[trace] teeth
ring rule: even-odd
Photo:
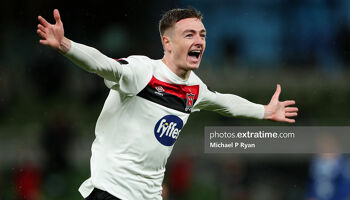
[[[201,51],[202,50],[193,50],[189,52],[188,55],[190,56],[194,56],[198,59],[200,57]]]

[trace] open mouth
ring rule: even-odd
[[[202,53],[201,50],[191,50],[193,51],[189,51],[188,54],[189,61],[194,64],[198,64],[200,62],[201,54]]]
[[[194,57],[198,59],[200,55],[201,51],[200,53],[200,50],[193,50],[195,51],[191,51],[187,54],[191,57]]]

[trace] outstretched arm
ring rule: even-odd
[[[40,44],[47,46],[57,50],[63,54],[71,60],[80,67],[89,72],[98,74],[100,76],[110,81],[118,82],[123,73],[124,76],[133,76],[129,69],[124,69],[120,64],[113,59],[106,56],[100,52],[96,49],[82,44],[76,43],[70,40],[64,36],[64,29],[59,12],[56,8],[53,13],[55,20],[55,24],[51,24],[42,17],[38,16],[39,23],[37,27],[37,34],[41,37]]]
[[[296,107],[287,107],[295,104],[295,100],[291,100],[283,101],[284,102],[279,101],[279,96],[281,92],[281,86],[278,84],[275,92],[271,99],[270,103],[268,105],[264,106],[265,110],[264,115],[264,119],[267,119],[275,121],[282,122],[295,123],[295,119],[290,119],[290,117],[295,117],[297,116],[298,108]]]
[[[59,11],[56,9],[54,9],[53,13],[55,20],[56,24],[51,24],[46,21],[43,17],[39,16],[38,15],[38,19],[40,23],[37,27],[37,31],[38,35],[43,39],[39,40],[40,44],[48,46],[57,50],[64,54],[68,52],[69,51],[71,47],[71,43],[69,39],[67,39],[64,35],[64,31],[63,24],[60,17]]]
[[[281,90],[280,85],[277,85],[277,89],[270,102],[268,105],[255,104],[241,97],[231,94],[223,94],[216,92],[210,91],[203,83],[202,90],[202,97],[199,101],[195,106],[194,110],[198,109],[202,109],[217,112],[223,115],[231,117],[248,117],[260,119],[267,119],[275,121],[282,122],[294,123],[295,120],[289,118],[297,116],[298,108],[294,107],[287,107],[296,103],[292,100],[280,102],[279,97]]]
[[[145,63],[144,59],[136,56],[131,56],[125,59],[126,63],[121,63],[114,59],[108,57],[96,49],[70,40],[64,36],[64,29],[59,12],[56,8],[53,13],[55,20],[55,24],[49,24],[42,16],[38,16],[39,23],[37,27],[37,32],[41,39],[39,43],[57,50],[76,64],[83,69],[89,72],[94,73],[104,78],[107,87],[121,91],[126,94],[135,95],[148,83],[151,75],[149,69]]]

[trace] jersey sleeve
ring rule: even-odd
[[[256,104],[236,95],[230,94],[224,94],[217,92],[209,90],[207,86],[203,82],[200,85],[200,92],[198,102],[194,108],[194,112],[202,109],[205,110],[214,111],[226,116],[233,117],[246,117],[253,118],[262,119],[264,115],[264,106],[260,104]]]
[[[125,59],[120,59],[118,60],[110,58],[106,56],[96,49],[88,46],[71,41],[71,49],[64,55],[67,57],[80,67],[85,70],[91,73],[95,73],[105,79],[106,86],[112,89],[118,90],[128,95],[135,95],[145,86],[146,86],[151,77],[151,65],[146,61],[151,60],[144,56],[131,56]]]

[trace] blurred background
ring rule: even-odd
[[[112,58],[119,58],[131,55],[145,55],[158,60],[163,56],[158,30],[158,21],[163,13],[169,9],[180,7],[195,7],[203,13],[207,33],[207,47],[200,69],[196,72],[208,86],[217,91],[236,94],[257,103],[268,104],[278,82],[282,85],[281,100],[295,99],[300,110],[295,126],[350,126],[350,89],[350,0],[175,0],[167,1],[159,0],[145,1],[139,0],[117,1],[46,1],[42,0],[20,1],[1,1],[0,6],[0,200],[35,200],[82,199],[77,190],[81,183],[89,177],[90,147],[94,138],[95,123],[108,92],[101,78],[83,71],[52,49],[39,45],[39,38],[36,34],[37,16],[42,16],[53,24],[53,8],[59,8],[64,25],[66,36],[74,41],[93,46]],[[192,114],[168,161],[164,185],[164,199],[276,200],[309,199],[335,200],[348,199],[350,187],[349,180],[348,155],[277,154],[204,154],[204,126],[242,126],[287,125],[250,119],[226,118],[215,113],[203,111]]]

